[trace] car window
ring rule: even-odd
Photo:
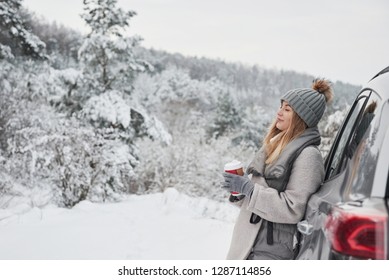
[[[370,128],[370,126],[375,116],[378,103],[378,96],[373,95],[369,99],[367,104],[363,111],[362,116],[359,121],[353,134],[350,142],[346,149],[347,157],[352,158],[359,148],[368,140],[364,137],[366,133]]]
[[[363,108],[364,108],[370,91],[363,93],[355,102],[349,112],[340,132],[339,132],[334,144],[334,148],[330,151],[329,161],[327,165],[326,179],[329,179],[339,174],[342,169],[342,164],[347,153],[345,149],[351,138],[355,129],[356,125],[356,121],[358,120]]]
[[[352,141],[350,144],[351,174],[349,181],[346,185],[350,190],[350,194],[349,198],[353,200],[370,196],[376,171],[377,161],[386,133],[388,125],[388,122],[383,120],[383,108],[384,104],[379,96],[373,92],[372,92],[371,96],[361,118]]]
[[[383,139],[378,133],[378,129],[387,130],[383,127],[380,127],[377,123],[380,119],[380,115],[382,104],[381,98],[373,92],[370,97],[367,104],[364,109],[351,140],[346,149],[348,158],[351,159],[350,164],[351,173],[345,187],[345,194],[348,195],[351,200],[355,200],[370,196],[371,189],[373,184],[374,176],[379,149]]]

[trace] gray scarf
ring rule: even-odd
[[[297,138],[288,143],[276,161],[268,165],[265,164],[265,148],[263,147],[260,149],[246,170],[248,174],[253,174],[253,176],[263,176],[266,180],[269,186],[276,189],[280,192],[284,190],[288,181],[293,163],[303,149],[308,146],[313,145],[317,146],[320,145],[321,137],[317,127],[308,128]]]

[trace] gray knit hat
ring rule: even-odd
[[[330,86],[330,82],[325,80],[315,80],[311,88],[302,88],[294,89],[289,91],[281,97],[281,100],[285,100],[307,125],[308,127],[312,127],[316,126],[322,117],[324,113],[326,106],[327,101],[332,100],[332,90]]]
[[[325,110],[326,103],[324,95],[312,89],[305,88],[301,89],[296,89],[288,91],[281,99],[289,103],[292,108],[309,127],[313,127],[317,125],[321,118]]]

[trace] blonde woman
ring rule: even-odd
[[[246,171],[245,177],[224,172],[223,188],[230,192],[238,192],[245,195],[243,199],[234,202],[241,207],[239,215],[234,228],[232,239],[227,259],[294,259],[297,247],[297,223],[303,218],[308,200],[311,194],[317,191],[324,177],[324,168],[322,156],[318,148],[321,138],[317,125],[323,115],[327,104],[332,99],[333,94],[330,82],[324,79],[316,79],[313,83],[311,88],[294,89],[287,92],[281,99],[281,105],[264,141],[264,145],[256,154]]]

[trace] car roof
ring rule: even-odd
[[[363,90],[370,89],[374,90],[376,93],[380,95],[383,100],[389,100],[389,66],[388,66],[375,75],[365,86],[364,84]]]
[[[381,75],[389,72],[389,66],[387,67],[386,68],[382,70],[374,76],[371,80],[372,80]]]

